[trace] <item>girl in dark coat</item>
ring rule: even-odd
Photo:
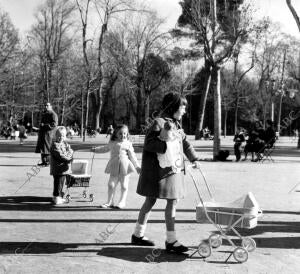
[[[141,171],[137,188],[137,193],[146,197],[143,205],[140,211],[134,234],[132,236],[132,243],[138,245],[154,246],[153,242],[144,237],[144,233],[146,228],[146,224],[151,210],[157,199],[166,199],[167,203],[165,211],[166,231],[166,250],[180,253],[188,251],[188,248],[177,241],[175,229],[175,220],[176,206],[178,199],[182,199],[185,193],[184,176],[185,169],[184,164],[184,155],[192,162],[199,166],[198,159],[192,146],[187,140],[180,123],[181,118],[185,114],[187,102],[185,98],[177,94],[170,93],[164,96],[162,104],[162,113],[161,118],[156,118],[153,122],[146,135],[144,145],[143,151]],[[173,123],[178,138],[179,146],[176,157],[175,168],[173,166],[167,167],[161,167],[158,158],[158,154],[164,154],[169,149],[173,147],[168,141],[163,141],[159,135],[166,122]]]

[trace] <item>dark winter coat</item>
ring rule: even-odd
[[[174,173],[171,168],[160,168],[157,153],[165,153],[167,148],[166,142],[159,139],[158,137],[162,128],[163,128],[165,122],[171,119],[165,118],[156,118],[148,131],[145,138],[142,159],[141,171],[137,188],[137,193],[143,196],[156,198],[171,199],[176,199],[183,198],[185,193],[184,176],[184,164],[180,173]],[[175,120],[175,125],[181,136],[182,152],[182,158],[184,153],[188,159],[192,162],[198,159],[192,146],[187,140],[186,136],[181,128],[180,124]]]
[[[35,152],[38,153],[46,154],[50,154],[50,149],[55,132],[58,122],[58,118],[56,113],[52,110],[43,113],[41,120],[41,125],[39,129],[38,139]]]
[[[73,158],[73,151],[70,147],[66,142],[53,142],[50,152],[50,175],[56,176],[57,175],[62,175],[69,174],[71,171],[71,162]]]
[[[273,128],[272,127],[268,127],[265,132],[264,136],[264,140],[267,146],[269,147],[273,147],[274,144],[276,140],[276,134]]]

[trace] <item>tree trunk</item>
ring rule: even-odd
[[[113,123],[116,119],[116,110],[117,100],[117,96],[116,89],[112,89],[111,96],[112,96],[111,100],[112,99],[112,117]]]
[[[64,99],[62,104],[61,119],[61,125],[65,124],[64,123],[65,108],[65,99]]]
[[[282,108],[282,104],[284,93],[283,87],[284,77],[285,68],[286,56],[287,50],[285,47],[284,51],[283,60],[281,76],[281,90],[280,101],[278,114],[277,131],[279,134],[278,138],[280,136],[280,132],[281,116]]]
[[[103,99],[102,92],[103,92],[102,83],[104,81],[101,81],[101,85],[99,89],[97,91],[96,109],[95,114],[95,128],[93,129],[97,130],[100,126],[100,116],[102,108],[103,103]]]
[[[215,76],[214,78],[216,82],[214,86],[214,132],[213,151],[213,159],[216,160],[220,150],[220,146],[221,126],[221,102],[220,81],[220,67],[215,67],[213,70],[213,75]]]
[[[83,137],[84,125],[84,94],[82,88],[81,90],[81,122],[80,137],[84,138]],[[83,140],[84,142],[84,139]]]
[[[211,65],[209,68],[209,73],[207,77],[206,88],[204,93],[202,93],[200,101],[198,116],[198,122],[196,127],[195,138],[197,140],[199,140],[201,137],[201,131],[203,128],[204,118],[205,114],[205,110],[207,98],[210,87],[211,82],[212,72]]]
[[[223,133],[224,139],[227,135],[227,125],[228,111],[226,108],[225,111],[224,124],[224,128],[223,131],[224,131]]]
[[[281,115],[282,109],[283,93],[283,89],[281,95],[280,93],[279,107],[278,114],[277,127],[277,131],[279,134],[280,137],[281,123]]]
[[[238,108],[239,100],[239,96],[237,96],[236,99],[235,113],[234,116],[234,132],[237,132],[238,124]]]
[[[300,20],[298,15],[296,11],[292,5],[291,2],[291,0],[286,0],[286,2],[288,6],[288,7],[290,10],[294,18],[300,32]]]
[[[267,104],[264,104],[263,109],[263,127],[264,129],[266,124],[267,110]]]
[[[233,87],[236,92],[236,104],[235,108],[234,125],[234,130],[235,134],[237,132],[238,122],[238,116],[239,98],[239,89],[237,87],[237,68],[238,64],[239,52],[234,58],[234,83]]]
[[[89,89],[87,89],[86,94],[86,102],[85,119],[83,131],[83,136],[82,141],[85,142],[86,133],[88,125],[89,119],[89,112],[90,106],[89,102],[90,100],[90,96]]]
[[[143,108],[142,110],[143,103],[143,99],[141,83],[137,83],[137,107],[136,124],[136,129],[140,129],[141,128],[142,120],[142,116]]]
[[[149,117],[150,109],[150,95],[146,95],[145,100],[145,121],[148,121]]]
[[[107,31],[107,27],[108,21],[107,13],[108,11],[106,10],[105,18],[105,22],[102,24],[101,31],[99,36],[98,47],[97,49],[98,53],[98,59],[97,57],[98,63],[98,72],[97,79],[99,82],[99,88],[97,89],[96,98],[96,103],[95,122],[95,129],[99,128],[100,124],[100,117],[103,100],[104,80],[104,73],[102,57],[102,51],[104,40],[104,36]]]

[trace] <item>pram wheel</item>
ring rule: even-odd
[[[241,247],[237,247],[233,252],[233,256],[235,259],[237,261],[242,263],[247,261],[248,259],[248,252],[245,248]]]
[[[69,203],[70,201],[70,195],[68,195],[70,194],[66,195],[66,202]]]
[[[198,247],[198,251],[199,255],[205,258],[209,257],[211,254],[211,248],[209,244],[205,242],[201,242]]]
[[[249,252],[253,252],[256,248],[256,244],[255,240],[250,237],[245,237],[243,238],[242,239],[242,246]]]
[[[86,198],[87,196],[87,194],[85,190],[84,189],[82,196],[83,194],[83,198]]]
[[[209,238],[209,242],[211,246],[211,247],[216,248],[220,247],[222,244],[222,239],[221,235],[217,234],[212,234],[212,236],[211,234]]]
[[[93,202],[94,197],[93,194],[90,194],[89,199],[90,197],[90,202]]]

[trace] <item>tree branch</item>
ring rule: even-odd
[[[299,17],[292,4],[291,5],[291,0],[286,0],[286,2],[295,20],[299,30],[300,32],[300,21]]]

